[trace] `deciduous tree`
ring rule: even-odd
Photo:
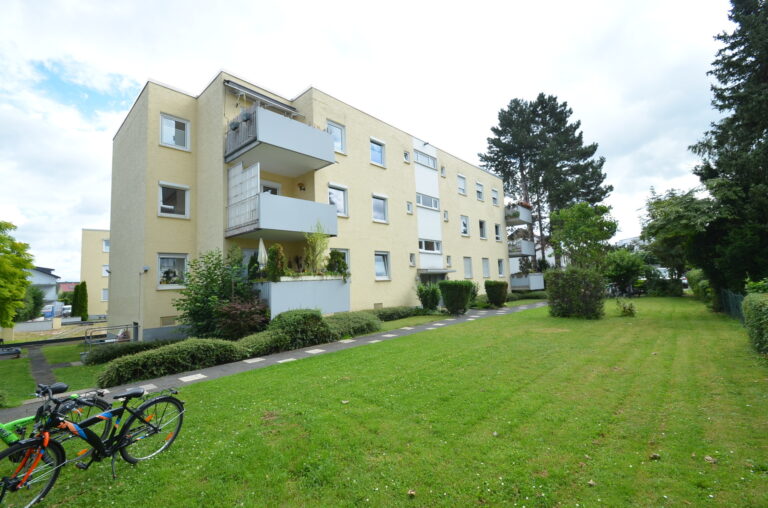
[[[610,207],[602,205],[591,205],[587,203],[579,203],[572,206],[552,213],[552,241],[556,253],[567,256],[571,264],[578,267],[587,268],[599,268],[603,266],[605,257],[609,249],[608,241],[615,233],[617,229],[617,221],[610,216]]]
[[[17,228],[9,222],[0,221],[0,327],[12,327],[14,318],[17,310],[23,307],[27,287],[30,283],[27,270],[33,268],[32,257],[28,251],[29,247],[26,243],[18,242],[9,233]]]

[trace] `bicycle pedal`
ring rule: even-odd
[[[89,466],[89,464],[88,463],[80,462],[76,462],[75,465],[76,468],[83,470],[87,470]]]

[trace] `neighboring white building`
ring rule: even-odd
[[[35,267],[33,269],[27,270],[29,274],[29,278],[32,286],[37,287],[43,291],[44,299],[44,305],[52,304],[57,301],[58,297],[57,290],[57,284],[60,277],[51,273],[55,270],[53,268]]]

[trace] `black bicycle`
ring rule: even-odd
[[[78,468],[85,470],[94,462],[99,462],[106,458],[112,458],[112,475],[116,478],[115,463],[117,454],[131,464],[151,458],[171,446],[181,429],[185,409],[182,401],[173,396],[176,392],[172,389],[146,399],[144,389],[137,388],[115,395],[114,399],[123,401],[120,405],[78,422],[66,418],[72,409],[69,400],[59,400],[53,397],[62,388],[57,385],[41,387],[45,402],[37,411],[34,435],[13,445],[0,453],[0,505],[11,507],[25,507],[33,505],[44,498],[55,484],[61,468],[67,461],[64,447],[51,436],[62,430],[85,441],[89,446],[78,454],[89,461],[75,462]],[[100,431],[106,424],[110,429],[106,436],[94,432],[94,428]],[[143,400],[136,408],[128,405],[137,399]]]

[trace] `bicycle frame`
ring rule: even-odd
[[[15,420],[4,424],[0,422],[0,440],[9,446],[23,439],[26,433],[25,431],[27,427],[33,425],[36,417],[32,415]],[[66,400],[75,400],[81,398],[79,394],[71,394]]]

